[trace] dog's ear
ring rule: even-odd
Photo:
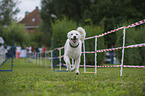
[[[67,35],[67,38],[69,38],[69,32]]]

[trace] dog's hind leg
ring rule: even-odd
[[[79,73],[79,68],[80,62],[80,58],[79,58],[75,60],[75,64],[74,69],[76,74],[78,75]]]
[[[69,57],[65,55],[64,57],[64,61],[66,62],[67,69],[65,70],[70,72],[71,70],[71,66]]]
[[[73,71],[77,68],[75,67],[76,63],[73,67],[72,69],[71,67],[71,71]]]

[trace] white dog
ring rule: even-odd
[[[67,36],[68,38],[65,44],[64,49],[64,61],[66,62],[67,70],[67,71],[71,72],[70,71],[76,70],[75,71],[78,76],[79,72],[79,68],[81,56],[82,50],[82,44],[85,38],[86,34],[85,30],[81,27],[78,27],[77,30],[73,30],[68,33]],[[75,60],[75,66],[74,64],[73,68],[71,68],[70,59],[70,58]]]

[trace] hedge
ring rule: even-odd
[[[55,48],[61,47],[64,46],[67,39],[67,33],[72,30],[76,30],[77,28],[78,27],[76,22],[74,21],[69,20],[66,18],[61,19],[63,20],[56,20],[55,23],[52,24],[53,33],[52,37],[52,41],[55,40]],[[85,29],[86,33],[86,37],[88,37],[100,34],[104,31],[103,28],[99,27],[101,26],[97,26],[91,27],[93,26],[80,26],[83,27]],[[95,44],[94,39],[90,40],[86,40],[85,42],[86,46],[86,50],[90,51],[94,51],[94,48]],[[86,63],[89,64],[94,64],[94,54],[86,54]],[[104,48],[104,38],[102,37],[100,38],[98,38],[98,49]],[[98,53],[98,64],[101,64],[104,60],[104,53]],[[53,44],[51,41],[51,50],[53,45]],[[54,53],[57,55],[55,56],[58,56],[58,52]],[[83,60],[82,60],[81,64],[83,64]],[[83,58],[83,54],[82,57]]]

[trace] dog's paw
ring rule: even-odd
[[[79,70],[77,70],[75,71],[76,75],[79,75],[80,74]]]
[[[75,69],[76,68],[71,68],[71,72],[73,72]]]
[[[71,72],[71,70],[66,69],[67,72]]]
[[[77,72],[76,75],[77,75],[81,74]]]
[[[71,72],[71,70],[67,69],[66,70],[67,72]]]

